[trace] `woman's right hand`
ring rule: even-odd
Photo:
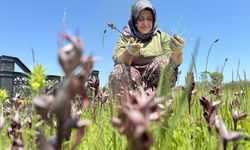
[[[131,37],[128,39],[127,48],[128,53],[134,56],[135,56],[140,54],[140,50],[143,46],[143,44],[133,39],[135,38]]]

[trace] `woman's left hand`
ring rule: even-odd
[[[185,41],[179,36],[175,34],[170,38],[170,45],[169,43],[170,48],[172,51],[178,53],[176,52],[181,52],[185,44]]]

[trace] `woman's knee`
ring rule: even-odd
[[[119,64],[115,66],[111,73],[109,77],[109,87],[110,85],[114,93],[119,93],[123,88],[127,87],[132,88],[140,82],[141,78],[139,71],[134,68],[130,66],[127,66]]]
[[[119,65],[115,65],[114,69],[112,70],[109,77],[109,81],[113,81],[120,82],[118,81],[123,79],[123,76],[124,72],[122,68],[122,65],[118,64]]]

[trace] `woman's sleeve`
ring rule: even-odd
[[[112,57],[114,62],[117,63],[117,56],[124,51],[125,51],[126,47],[126,46],[125,42],[121,36],[120,36],[117,41],[116,45],[114,49],[113,56]]]
[[[161,34],[161,45],[164,53],[170,52],[171,50],[169,46],[170,41],[170,37],[167,33],[162,31]]]

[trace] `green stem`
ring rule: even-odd
[[[227,61],[229,59],[227,58],[226,58],[223,65],[221,73],[222,75]]]
[[[214,44],[218,42],[219,40],[220,39],[216,39],[212,44],[209,49],[206,60],[206,66],[205,73],[207,73],[208,60],[210,52]]]

